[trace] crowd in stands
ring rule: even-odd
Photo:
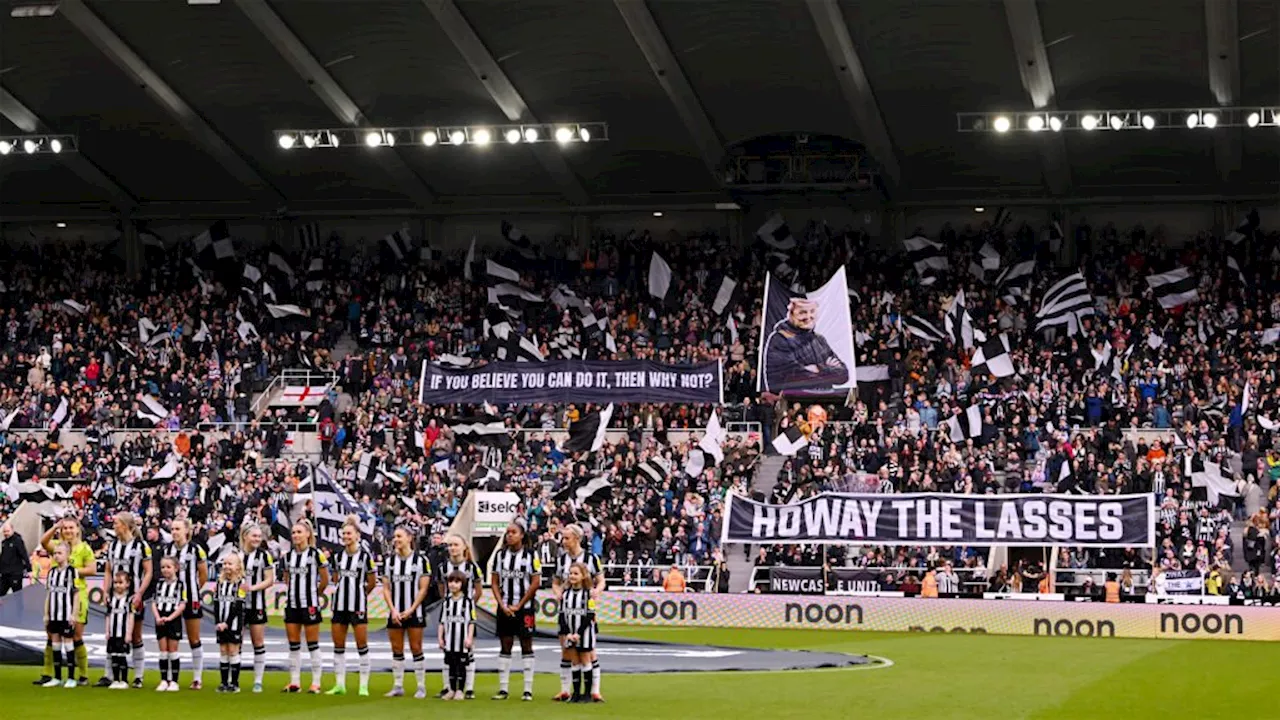
[[[419,364],[458,356],[479,364],[492,359],[486,286],[463,272],[463,254],[413,248],[416,261],[387,258],[384,248],[346,253],[338,238],[306,251],[240,248],[237,257],[211,262],[188,242],[150,247],[142,277],[128,279],[110,249],[46,243],[17,250],[0,275],[0,341],[0,469],[26,480],[71,479],[76,508],[91,540],[122,509],[139,511],[150,537],[162,538],[171,519],[188,514],[209,534],[232,531],[249,518],[269,524],[296,506],[292,492],[315,459],[286,454],[292,432],[327,433],[324,458],[378,523],[372,545],[379,549],[394,526],[408,521],[437,542],[474,486],[513,490],[521,496],[532,535],[546,545],[562,521],[585,525],[589,544],[630,583],[657,585],[669,565],[724,565],[718,538],[725,491],[751,495],[760,451],[792,423],[812,433],[807,447],[788,460],[768,498],[783,502],[831,489],[860,491],[1155,493],[1161,498],[1157,566],[1222,573],[1242,557],[1255,577],[1280,567],[1271,539],[1280,531],[1280,458],[1261,422],[1275,413],[1280,285],[1277,236],[1252,229],[1242,243],[1209,232],[1181,243],[1142,228],[1074,227],[1075,262],[1066,263],[1055,231],[1031,225],[945,227],[935,239],[947,250],[951,272],[921,276],[898,249],[858,233],[810,223],[784,257],[798,284],[817,288],[839,264],[847,265],[859,366],[884,366],[888,380],[865,383],[854,398],[825,403],[826,423],[809,423],[809,404],[756,394],[755,366],[763,279],[780,255],[760,241],[744,252],[716,236],[599,235],[583,245],[557,237],[529,257],[508,246],[480,254],[520,269],[521,288],[544,299],[568,291],[608,322],[584,327],[567,308],[546,300],[524,306],[513,331],[538,338],[542,353],[555,358],[554,336],[588,359],[724,360],[724,421],[759,422],[762,435],[731,440],[726,462],[691,479],[683,473],[685,444],[665,442],[667,430],[704,428],[712,407],[679,405],[619,404],[612,422],[626,437],[594,454],[566,453],[547,431],[565,427],[595,407],[549,404],[492,408],[518,435],[498,454],[455,437],[449,423],[480,408],[417,404]],[[917,547],[818,548],[762,548],[759,562],[909,568],[894,583],[946,562],[984,579],[1025,575],[1022,568],[986,568],[986,554],[971,548]],[[908,315],[944,327],[944,314],[960,291],[974,327],[1007,337],[1017,375],[997,379],[976,369],[958,337],[926,340],[903,330]],[[249,398],[282,369],[300,366],[335,372],[339,389],[318,408],[282,410],[255,417]],[[1082,271],[1095,304],[1073,333],[1063,326],[1037,330],[1036,307],[1046,287],[1075,269]],[[1178,265],[1199,278],[1200,301],[1165,310],[1150,295],[1143,277]],[[1004,268],[1034,258],[1032,280],[1018,296],[1007,293],[989,272],[965,271],[991,250]],[[657,248],[675,270],[673,295],[658,303],[645,292],[648,257]],[[563,496],[572,480],[612,469],[613,489],[587,503]],[[174,444],[149,428],[182,429],[180,472],[167,483],[135,487],[167,464]],[[944,423],[973,404],[982,405],[982,434],[953,443]],[[1070,567],[1125,568],[1134,557],[1070,549]],[[1209,462],[1236,491],[1210,497],[1191,480]],[[739,283],[733,304],[721,315],[709,300],[725,275]],[[639,469],[654,457],[670,467],[661,483]],[[64,447],[60,429],[85,429],[86,444]],[[1247,516],[1249,525],[1239,549],[1229,527]],[[357,348],[335,362],[332,353],[346,335]],[[307,315],[267,310],[291,302]],[[258,268],[265,280],[248,280],[242,266]],[[1238,273],[1225,259],[1241,251]],[[13,506],[0,497],[0,519]]]

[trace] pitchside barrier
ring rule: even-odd
[[[797,595],[714,594],[605,591],[596,609],[599,623],[612,625],[834,630],[1154,639],[1219,639],[1280,641],[1280,608],[1259,606],[1193,605],[1160,602],[1145,604],[1074,603],[1046,600],[1025,603],[1016,599],[941,599]],[[534,600],[537,620],[548,629],[558,620],[559,606],[547,589]],[[267,590],[268,615],[283,616],[287,588],[279,584]],[[386,618],[387,610],[379,588],[369,596],[369,617],[376,619]],[[89,601],[101,604],[104,597],[100,585],[90,586]],[[484,592],[479,606],[492,612],[495,607],[490,593]],[[202,592],[202,602],[212,603],[211,585]],[[321,609],[328,611],[330,592],[322,598]]]

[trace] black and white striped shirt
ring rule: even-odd
[[[179,547],[176,542],[168,545],[164,550],[164,555],[175,558],[178,569],[178,577],[191,594],[190,601],[199,602],[201,587],[199,579],[199,565],[207,562],[207,556],[203,549],[192,543]]]
[[[415,551],[407,557],[394,553],[388,556],[384,562],[383,579],[388,585],[394,608],[397,612],[405,612],[414,602],[418,594],[420,582],[424,577],[429,578],[431,573],[430,563],[424,555]],[[424,617],[423,609],[420,605],[415,613],[418,618]]]
[[[261,546],[254,550],[245,554],[244,562],[245,576],[245,583],[251,586],[259,585],[269,577],[269,573],[274,573],[274,561],[269,553]],[[245,609],[249,611],[266,610],[266,589],[261,590],[250,590],[245,600]]]
[[[541,562],[534,551],[523,548],[513,551],[503,547],[492,555],[490,576],[496,576],[503,604],[513,607],[521,602],[535,578],[541,578]]]
[[[320,607],[319,582],[319,572],[326,562],[325,554],[312,546],[301,551],[291,548],[283,558],[287,575],[287,607],[291,609],[304,609]]]
[[[128,621],[134,615],[130,598],[128,594],[122,595],[113,594],[108,605],[108,638],[121,639],[126,637],[128,629]]]
[[[564,591],[561,602],[560,613],[561,624],[575,634],[583,634],[591,627],[595,617],[595,605],[590,589],[574,588],[569,588]]]
[[[559,554],[556,567],[556,577],[560,579],[562,584],[567,584],[569,569],[575,564],[583,564],[587,568],[592,581],[601,574],[602,568],[599,558],[583,548],[578,555],[572,557],[566,552],[562,550]]]
[[[245,596],[246,592],[241,591],[241,582],[220,580],[216,585],[214,599],[214,609],[215,623],[220,624],[226,623],[228,632],[239,632],[243,630]]]
[[[358,613],[367,613],[366,578],[376,571],[371,553],[360,547],[355,554],[349,553],[344,549],[335,553],[331,561],[331,580],[335,585],[334,603],[332,607],[334,611]]]
[[[142,592],[147,595],[152,588],[140,588],[139,586],[143,578],[143,564],[151,559],[152,553],[150,545],[137,536],[127,542],[113,540],[108,549],[108,557],[112,573],[123,571],[130,576],[130,592]]]
[[[75,570],[69,566],[62,568],[54,567],[50,569],[46,578],[47,590],[47,613],[49,622],[70,622],[77,616],[76,595],[77,591]]]
[[[470,598],[475,598],[475,588],[483,582],[482,574],[479,566],[475,562],[467,560],[455,565],[452,561],[446,558],[444,562],[437,570],[437,581],[441,586],[441,595],[448,595],[447,579],[454,571],[462,573],[466,579],[463,586],[463,594]]]
[[[439,621],[444,633],[444,651],[449,652],[467,652],[466,641],[468,631],[475,621],[475,607],[474,602],[470,596],[463,594],[459,596],[450,596],[444,600],[441,606]]]
[[[170,615],[177,611],[178,607],[184,604],[187,600],[187,590],[181,581],[176,578],[168,581],[162,579],[156,585],[154,601],[157,610],[162,617]]]

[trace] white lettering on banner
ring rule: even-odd
[[[1045,538],[1047,533],[1047,527],[1044,516],[1046,508],[1044,502],[1039,500],[1028,500],[1023,505],[1023,514],[1025,523],[1023,531],[1024,538],[1030,540],[1041,540]]]
[[[1075,534],[1080,540],[1091,541],[1097,539],[1097,532],[1095,528],[1096,518],[1093,517],[1094,507],[1087,505],[1081,504],[1076,506],[1076,523]]]
[[[651,371],[648,373],[650,387],[665,388],[675,388],[677,385],[677,374],[665,372]]]
[[[804,505],[804,516],[807,537],[826,537],[833,536],[837,530],[837,517],[840,511],[840,507],[845,504],[838,499],[828,501],[823,500]]]
[[[843,538],[859,538],[864,537],[868,534],[866,529],[862,524],[860,515],[858,509],[857,503],[850,501],[842,503],[841,524],[840,522],[839,536]]]
[[[1116,541],[1123,537],[1123,527],[1121,518],[1123,511],[1122,507],[1117,503],[1105,503],[1099,506],[1099,515],[1100,529],[1098,535],[1101,540]]]
[[[1049,508],[1050,536],[1056,540],[1070,540],[1074,533],[1074,526],[1072,520],[1072,505],[1061,501],[1050,502]]]
[[[950,540],[963,539],[963,532],[960,526],[962,519],[961,511],[962,507],[962,501],[956,500],[942,500],[941,505],[941,534],[942,538]]]
[[[975,537],[982,539],[995,539],[996,533],[986,525],[986,507],[985,503],[975,503],[974,509],[975,523]]]
[[[641,372],[628,371],[630,372],[615,372],[615,385],[620,388],[641,388],[645,387],[645,374]]]
[[[546,378],[543,374],[537,373],[523,373],[521,375],[523,387],[528,388],[540,388],[545,386]]]
[[[898,533],[900,538],[906,538],[910,536],[909,529],[910,509],[914,502],[910,500],[895,500],[890,504],[898,514]]]
[[[548,374],[548,386],[554,388],[573,388],[572,375],[571,371],[560,371]]]
[[[1001,504],[1001,514],[997,531],[997,538],[1004,540],[1016,539],[1021,541],[1022,537],[1021,523],[1018,514],[1018,509],[1015,503],[1007,502]]]
[[[940,524],[940,505],[936,499],[929,499],[916,501],[916,519],[917,537],[923,539],[932,539],[938,536]]]
[[[800,534],[802,517],[800,508],[796,506],[784,506],[779,514],[778,529],[778,535],[785,537],[795,537]]]
[[[754,510],[752,528],[752,533],[753,537],[771,537],[776,534],[776,528],[777,522],[775,509],[769,506],[755,505]]]

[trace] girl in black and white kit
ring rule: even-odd
[[[467,697],[464,692],[467,666],[471,659],[473,649],[475,626],[475,601],[464,592],[466,577],[463,573],[455,571],[446,577],[448,593],[441,605],[438,629],[438,645],[443,652],[449,679],[443,699],[463,700]]]
[[[346,695],[346,639],[349,628],[354,631],[359,661],[359,696],[367,696],[370,667],[368,652],[368,595],[376,584],[376,570],[371,553],[362,547],[358,517],[352,515],[347,517],[341,530],[343,549],[331,557],[331,576],[335,585],[333,597],[331,631],[334,648],[335,686],[328,691],[327,695]]]
[[[463,594],[478,603],[480,598],[483,579],[480,567],[472,558],[469,544],[459,534],[449,534],[444,538],[447,551],[447,559],[438,568],[434,568],[439,588],[440,597],[448,597],[447,578],[454,573],[459,573],[464,577]],[[474,657],[468,658],[464,698],[468,700],[474,699],[475,668]],[[444,688],[438,697],[444,698],[448,686],[448,670],[447,666],[441,670]]]
[[[266,650],[265,645],[265,630],[267,623],[266,591],[275,583],[275,561],[265,547],[263,530],[259,525],[249,524],[242,529],[240,535],[240,546],[244,564],[245,604],[245,624],[248,629],[254,653],[253,667],[254,673],[252,692],[259,693],[263,690],[262,682],[265,669]]]
[[[42,685],[48,688],[56,687],[75,688],[77,684],[75,675],[74,626],[78,611],[76,572],[69,564],[70,548],[66,543],[60,541],[54,547],[51,567],[46,577],[45,625],[48,639],[54,651],[53,677]],[[65,683],[62,678],[64,667],[67,675]]]
[[[570,703],[600,702],[591,695],[592,661],[595,653],[596,635],[594,590],[588,569],[583,563],[575,563],[569,567],[567,586],[562,596],[559,619],[559,634],[565,639],[564,652],[572,664],[573,688]]]
[[[188,601],[188,592],[178,575],[177,561],[172,557],[166,556],[160,559],[160,580],[156,585],[153,601],[153,609],[156,637],[159,644],[161,681],[156,689],[160,692],[178,692],[179,686],[180,660],[178,654],[178,645],[183,633],[182,617]]]
[[[408,529],[399,526],[393,533],[393,551],[383,560],[382,587],[389,613],[387,629],[392,651],[393,686],[385,697],[400,697],[404,695],[404,645],[407,638],[414,662],[414,671],[417,687],[414,697],[420,699],[426,698],[425,675],[425,660],[422,643],[425,621],[424,605],[430,587],[431,565],[426,556],[415,550],[415,539]]]
[[[283,559],[287,596],[285,626],[289,647],[290,683],[281,691],[287,693],[300,693],[301,658],[300,654],[302,638],[305,632],[311,667],[311,683],[308,690],[310,694],[320,694],[323,669],[319,643],[319,626],[321,622],[320,601],[329,582],[328,563],[325,553],[315,548],[315,533],[310,522],[302,518],[291,529],[291,547]]]
[[[244,603],[247,593],[244,584],[244,573],[243,562],[239,554],[232,552],[223,557],[220,576],[215,589],[213,612],[215,621],[216,637],[220,652],[220,673],[221,683],[218,688],[219,693],[240,693],[239,681],[242,660],[241,653],[244,624]]]
[[[112,690],[129,690],[128,677],[128,657],[135,619],[132,605],[130,576],[125,571],[118,571],[112,578],[112,593],[107,605],[106,632],[111,682],[108,687]]]

